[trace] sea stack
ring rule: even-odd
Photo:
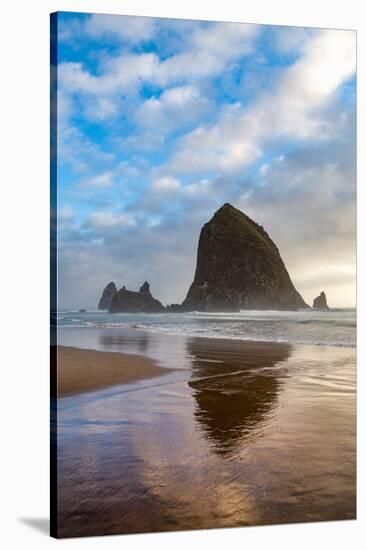
[[[150,291],[150,285],[146,280],[145,283],[140,287],[139,292],[127,290],[125,287],[116,292],[111,301],[109,311],[113,313],[121,312],[132,313],[157,313],[165,311],[165,309],[161,302],[153,297]]]
[[[104,289],[101,297],[99,301],[98,308],[100,310],[109,310],[111,303],[112,299],[117,292],[117,288],[114,282],[110,282]]]
[[[203,226],[199,240],[195,276],[182,306],[183,311],[238,311],[242,309],[258,309],[295,310],[309,307],[295,288],[286,269],[277,247],[263,228],[241,211],[226,203],[218,210],[210,221]]]
[[[316,297],[313,302],[313,308],[315,309],[328,310],[329,308],[327,304],[327,301],[326,296],[324,291],[322,291],[319,296]]]

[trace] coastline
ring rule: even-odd
[[[64,329],[70,330],[85,329],[91,330],[96,329],[102,332],[112,329],[116,335],[121,331],[140,330],[145,331],[148,335],[152,333],[191,338],[218,338],[233,340],[329,346],[347,346],[356,347],[356,329],[357,321],[355,308],[345,310],[329,310],[325,312],[310,310],[294,312],[258,311],[242,311],[236,314],[179,313],[153,314],[106,314],[106,312],[92,311],[82,314],[78,314],[74,312],[60,312],[58,320],[58,328],[62,333]],[[70,345],[80,346],[80,341],[75,339]],[[110,346],[102,344],[100,349],[105,350]],[[86,339],[82,335],[80,340]]]
[[[59,401],[58,412],[60,441],[59,460],[60,498],[58,516],[61,537],[190,529],[353,519],[356,514],[356,348],[289,344],[178,336],[128,329],[76,328],[60,331],[61,351],[82,357],[83,376],[87,371],[85,358],[91,354],[99,364],[102,357],[126,365],[126,369],[139,369],[139,379],[176,372],[166,383],[147,383],[128,391],[106,392],[102,397],[98,391],[89,396],[75,391]],[[118,378],[115,383],[127,383],[127,379]],[[93,346],[105,351],[90,350]]]
[[[65,346],[58,346],[58,396],[63,397],[103,389],[114,385],[125,384],[166,374],[169,370],[158,365],[156,361],[147,357],[118,352],[102,351]]]

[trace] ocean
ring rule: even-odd
[[[206,313],[196,312],[175,314],[171,313],[155,314],[137,314],[117,313],[111,314],[105,311],[91,310],[81,314],[76,310],[68,310],[60,311],[58,317],[58,324],[60,328],[128,329],[180,336],[218,338],[251,341],[282,342],[292,344],[303,344],[350,347],[356,347],[356,309],[331,309],[327,311],[306,310],[294,311],[241,311],[237,313]]]

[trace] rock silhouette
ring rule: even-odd
[[[278,400],[283,380],[289,376],[286,368],[280,368],[278,364],[286,361],[293,350],[289,344],[261,342],[259,347],[257,343],[233,340],[230,344],[230,353],[221,340],[210,340],[204,348],[198,339],[188,339],[187,344],[187,351],[192,361],[192,373],[189,385],[194,391],[196,406],[194,417],[208,439],[212,442],[214,451],[221,455],[229,454],[244,444],[247,438],[253,436],[253,427],[262,423]]]
[[[117,292],[117,288],[114,282],[110,282],[104,289],[101,297],[99,301],[98,308],[100,310],[109,310],[111,303],[112,299]]]
[[[319,296],[316,297],[313,301],[313,308],[316,309],[329,309],[327,302],[326,296],[324,291],[322,291]]]
[[[199,239],[196,268],[194,280],[182,305],[183,311],[238,311],[242,309],[261,309],[294,310],[309,307],[295,288],[287,271],[278,249],[264,229],[239,210],[227,203],[218,210],[210,221],[203,226]]]
[[[119,312],[136,313],[142,312],[149,313],[155,313],[165,311],[165,307],[160,302],[151,295],[149,282],[145,282],[140,288],[139,292],[132,291],[128,290],[124,287],[115,293],[110,304],[109,311],[113,313]]]

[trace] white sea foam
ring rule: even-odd
[[[117,329],[126,328],[134,330],[142,330],[162,334],[169,334],[188,337],[223,338],[227,339],[278,342],[334,346],[347,346],[356,347],[356,311],[349,309],[324,311],[307,310],[295,311],[243,311],[236,313],[216,313],[196,312],[175,314],[171,313],[149,314],[111,314],[107,312],[91,311],[87,313],[76,313],[72,310],[59,313],[58,326],[63,327],[106,329]]]

